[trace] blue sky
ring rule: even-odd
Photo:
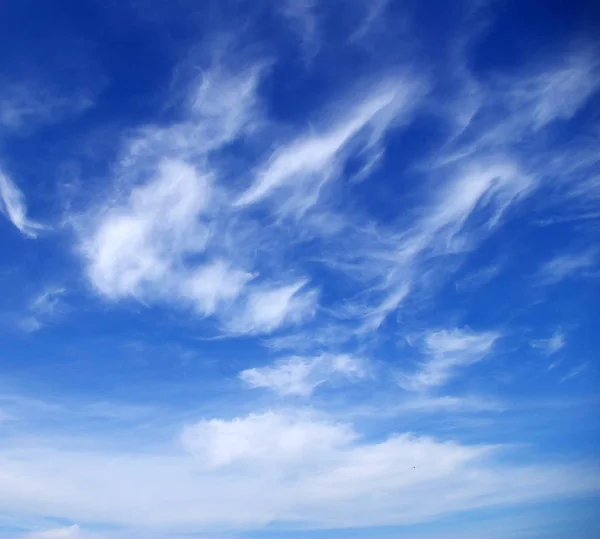
[[[600,89],[599,12],[592,1],[408,0],[157,1],[16,0],[3,5],[0,28],[0,539],[402,539],[597,538],[600,487],[598,370],[600,283]]]

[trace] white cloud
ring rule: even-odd
[[[323,354],[313,358],[293,357],[277,361],[273,366],[247,369],[239,374],[240,379],[252,388],[267,388],[283,396],[291,395],[308,396],[320,385],[339,378],[357,379],[365,376],[364,361],[348,355]]]
[[[431,288],[431,280],[437,272],[443,274],[447,269],[446,256],[454,256],[472,251],[496,228],[509,208],[530,193],[534,186],[533,179],[522,172],[517,164],[509,159],[474,160],[454,171],[454,177],[439,188],[433,198],[412,223],[403,230],[382,235],[372,234],[359,238],[350,254],[356,262],[354,271],[373,280],[374,284],[367,292],[367,299],[352,303],[348,308],[347,314],[365,318],[363,329],[374,330],[412,294],[416,291]]]
[[[572,368],[561,380],[561,382],[563,382],[579,375],[585,371],[589,368],[590,362],[588,361],[580,364]]]
[[[341,166],[348,157],[350,149],[359,154],[365,154],[369,157],[380,154],[380,145],[387,130],[413,107],[417,85],[403,80],[391,80],[379,84],[372,93],[357,104],[343,107],[350,111],[334,119],[331,126],[319,133],[302,135],[288,144],[278,148],[263,166],[258,169],[254,183],[237,199],[237,205],[242,206],[254,204],[284,189],[285,195],[278,202],[278,211],[284,213],[295,213],[302,214],[319,200],[320,192],[324,184],[339,174]]]
[[[514,76],[502,77],[493,84],[480,84],[470,75],[466,75],[464,103],[451,107],[449,114],[452,122],[463,125],[459,135],[443,149],[441,163],[445,163],[475,158],[478,154],[502,151],[520,154],[519,145],[526,141],[530,144],[535,141],[536,150],[525,155],[526,160],[538,160],[534,170],[539,171],[555,158],[558,145],[554,144],[551,148],[544,149],[543,139],[539,134],[558,120],[571,120],[600,88],[600,65],[589,48],[560,52],[556,58],[537,66],[528,66],[528,72]],[[465,121],[460,119],[460,110],[466,108]],[[447,108],[447,102],[441,102],[440,107]],[[574,160],[570,151],[569,160]]]
[[[65,295],[66,289],[62,287],[51,286],[44,290],[32,300],[26,314],[19,324],[22,330],[29,332],[36,331],[40,329],[59,313],[62,302],[61,298]]]
[[[149,447],[137,452],[102,451],[103,444],[62,442],[53,447],[48,440],[34,440],[30,445],[4,440],[0,449],[0,502],[6,512],[25,518],[29,515],[50,515],[80,523],[101,522],[109,526],[124,526],[143,537],[150,532],[171,534],[233,529],[257,529],[269,525],[290,525],[312,528],[396,525],[419,522],[456,511],[553,499],[597,491],[600,487],[600,470],[584,464],[568,466],[560,463],[521,465],[500,457],[500,447],[470,445],[407,434],[395,434],[380,440],[364,440],[351,425],[316,416],[310,412],[280,411],[254,414],[229,420],[213,419],[190,424],[180,435],[183,451],[173,448],[156,451]]]
[[[599,64],[593,52],[579,51],[571,54],[566,54],[560,64],[550,66],[533,76],[517,81],[507,95],[514,108],[529,117],[534,129],[539,129],[556,120],[569,119],[574,116],[586,102],[600,87],[600,77]]]
[[[411,373],[404,373],[399,376],[398,383],[404,388],[415,391],[422,391],[443,385],[456,376],[458,370],[481,360],[489,354],[500,334],[495,332],[476,332],[468,330],[454,329],[429,332],[423,338],[423,352],[428,358],[419,365],[418,371]]]
[[[211,237],[224,223],[214,222],[222,208],[223,192],[217,183],[218,169],[207,164],[208,157],[253,129],[258,121],[256,89],[265,66],[261,63],[234,70],[218,63],[210,69],[202,72],[200,79],[186,98],[186,121],[164,127],[148,126],[141,129],[127,141],[116,174],[113,196],[95,212],[89,212],[75,221],[81,238],[82,250],[87,261],[89,280],[99,293],[113,299],[128,296],[150,299],[157,297],[197,294],[201,310],[211,311],[211,303],[218,302],[218,297],[230,298],[245,279],[241,270],[233,269],[216,284],[225,287],[210,299],[202,289],[199,280],[202,276],[216,278],[217,268],[224,271],[230,264],[219,255],[209,266],[203,261],[196,267],[188,263],[189,258],[204,253]]]
[[[257,93],[259,85],[267,67],[266,63],[260,62],[242,66],[227,66],[225,61],[219,64],[221,54],[213,50],[213,55],[218,57],[209,68],[201,71],[198,79],[191,82],[185,101],[185,121],[165,126],[156,126],[150,125],[140,129],[128,142],[124,150],[122,162],[123,168],[122,172],[141,180],[159,163],[166,158],[181,159],[207,167],[206,158],[235,140],[240,139],[256,130],[262,121]]]
[[[280,12],[287,21],[292,29],[298,34],[305,61],[310,62],[317,53],[320,47],[320,40],[319,17],[317,10],[318,5],[316,0],[285,0],[282,4]]]
[[[17,84],[5,79],[0,81],[2,85],[2,95],[0,99],[0,127],[12,130],[27,130],[35,125],[54,122],[65,117],[76,115],[91,107],[93,103],[91,96],[81,93],[71,96],[62,96],[56,91],[39,81],[31,80]]]
[[[561,359],[557,359],[559,360],[554,361],[548,366],[547,370],[549,371],[553,370],[561,363]]]
[[[254,285],[245,291],[246,284],[256,276],[241,269],[232,268],[232,263],[219,258],[205,264],[207,246],[216,225],[211,221],[210,206],[212,200],[210,179],[182,160],[167,160],[161,162],[154,178],[149,182],[132,190],[125,203],[102,211],[96,224],[84,238],[83,251],[88,263],[88,275],[91,282],[100,293],[112,299],[130,296],[142,299],[188,302],[204,316],[215,314],[222,316],[225,327],[236,333],[262,333],[272,331],[284,324],[299,322],[314,311],[317,295],[315,290],[306,288],[307,280],[302,280],[285,286]],[[188,259],[194,256],[201,258],[196,264],[189,264]]]
[[[318,297],[317,289],[306,289],[307,281],[303,280],[288,285],[272,287],[265,287],[250,291],[243,307],[237,312],[233,314],[228,326],[233,333],[268,333],[285,324],[296,324],[313,315],[316,308]]]
[[[509,159],[474,161],[463,167],[456,176],[455,180],[441,190],[441,194],[433,206],[429,208],[404,246],[403,255],[408,258],[429,248],[436,253],[455,253],[470,248],[471,241],[477,241],[481,235],[495,226],[509,207],[528,193],[532,187],[532,179],[522,172],[517,163]]]
[[[327,274],[323,283],[350,302],[343,314],[360,320],[362,333],[350,322],[315,324],[314,334],[306,328],[271,340],[272,345],[295,350],[304,345],[329,352],[289,357],[272,365],[244,370],[238,375],[248,386],[268,389],[280,395],[309,396],[325,382],[366,376],[363,362],[334,351],[346,339],[365,339],[365,332],[376,332],[388,317],[419,294],[423,297],[458,264],[458,256],[475,250],[537,184],[518,159],[506,153],[492,159],[480,149],[507,150],[509,134],[535,130],[576,113],[596,88],[583,64],[571,63],[564,70],[538,75],[511,87],[508,98],[518,125],[485,126],[486,141],[453,156],[452,163],[425,165],[423,191],[406,186],[407,198],[425,196],[422,207],[405,212],[402,198],[395,222],[386,226],[362,208],[331,220],[325,189],[358,163],[366,174],[382,159],[386,134],[412,111],[423,87],[406,79],[388,78],[357,99],[335,101],[330,117],[294,134],[283,144],[274,137],[288,127],[273,125],[263,116],[257,93],[265,65],[226,69],[221,65],[202,73],[178,124],[142,128],[127,141],[109,195],[75,222],[89,281],[99,295],[116,301],[123,298],[187,308],[200,316],[213,316],[225,334],[268,334],[287,326],[300,325],[317,313],[340,315],[333,305],[319,306],[320,288],[305,276],[304,257],[358,277],[361,287],[353,298],[346,294],[347,281]],[[501,449],[402,433],[381,434],[376,440],[363,437],[353,425],[307,411],[277,410],[233,418],[205,419],[188,425],[173,444],[163,438],[135,449],[119,450],[120,439],[106,439],[104,430],[97,440],[47,438],[0,442],[0,506],[17,515],[51,515],[72,521],[138,528],[144,538],[149,528],[185,533],[214,528],[257,528],[282,524],[305,527],[394,525],[426,520],[454,511],[541,500],[600,489],[600,474],[596,467],[536,464],[531,467],[497,457]],[[491,353],[500,333],[448,329],[425,332],[420,343],[423,360],[400,375],[398,382],[409,391],[398,407],[410,413],[441,411],[491,411],[503,409],[500,403],[477,397],[436,396],[433,392]],[[28,221],[23,196],[9,180],[0,175],[4,212],[23,233],[34,236],[37,224]],[[597,258],[591,262],[578,255],[551,260],[540,273],[543,282],[556,282],[591,269]],[[134,420],[151,414],[146,410],[101,403],[83,410],[83,414]],[[55,310],[58,291],[44,293],[32,305],[31,330]],[[315,34],[314,3],[294,4],[305,35]],[[460,110],[457,123],[468,132],[484,99],[477,91],[477,103]],[[35,533],[34,537],[80,537],[83,532],[76,526]],[[553,354],[565,344],[560,334],[533,344]],[[469,283],[482,283],[496,274],[496,268],[487,268]],[[311,226],[319,237],[295,250]],[[388,2],[373,2],[373,16],[379,19]],[[578,366],[567,377],[581,373]]]
[[[465,289],[482,287],[497,277],[501,270],[501,266],[496,265],[487,267],[469,274],[455,282],[455,286],[457,290],[463,290]]]
[[[531,346],[538,349],[542,350],[545,354],[549,356],[554,354],[560,350],[564,347],[566,343],[565,334],[560,331],[556,331],[551,338],[543,339],[538,339],[531,341]]]
[[[172,276],[184,255],[203,251],[208,237],[207,226],[200,221],[201,214],[205,211],[210,199],[210,180],[185,162],[168,160],[161,163],[152,181],[133,190],[124,206],[103,210],[96,229],[87,237],[83,246],[84,253],[89,262],[88,273],[90,280],[98,291],[110,298],[125,296],[141,296],[159,292],[160,288],[172,286]]]
[[[0,210],[22,234],[28,237],[33,238],[37,237],[39,231],[43,229],[43,225],[31,220],[27,216],[27,208],[24,195],[12,180],[0,171]]]
[[[86,261],[89,281],[99,294],[113,300],[130,297],[149,303],[160,302],[190,307],[203,316],[215,316],[227,333],[268,333],[284,325],[297,324],[314,313],[318,295],[305,278],[292,281],[285,275],[268,271],[255,272],[255,265],[266,266],[255,254],[261,247],[262,234],[255,222],[231,206],[230,186],[220,181],[226,172],[209,160],[235,140],[240,140],[262,123],[256,92],[264,64],[258,64],[235,72],[219,65],[203,73],[187,104],[189,121],[162,128],[150,127],[142,129],[128,142],[119,168],[112,200],[74,221],[81,240],[81,251]]]
[[[432,412],[438,412],[442,411],[451,412],[461,412],[502,411],[506,409],[506,405],[500,401],[488,398],[473,396],[437,396],[419,395],[418,397],[410,399],[401,405],[402,409],[413,411]]]
[[[549,285],[558,283],[566,279],[584,277],[597,268],[598,258],[596,251],[590,250],[583,252],[560,255],[550,260],[543,265],[537,273],[536,278],[540,284]]]
[[[356,436],[347,425],[316,421],[309,418],[289,416],[281,413],[268,412],[235,419],[231,421],[216,420],[204,421],[185,429],[182,435],[182,442],[185,448],[213,467],[219,467],[239,464],[254,465],[262,463],[282,466],[287,462],[302,461],[305,455],[313,458],[321,452],[329,453],[350,443]]]
[[[254,277],[246,272],[231,269],[230,265],[221,260],[217,260],[211,263],[190,272],[190,277],[183,287],[182,293],[186,294],[195,304],[200,312],[204,315],[214,314],[221,304],[235,300],[241,293],[245,284]]]
[[[368,39],[374,31],[385,27],[386,20],[384,16],[388,10],[390,0],[374,0],[367,2],[359,2],[358,5],[365,11],[361,14],[359,26],[350,34],[349,42],[361,42],[361,44],[368,43]],[[399,25],[399,22],[396,18],[394,25]]]

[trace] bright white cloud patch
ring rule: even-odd
[[[84,244],[84,252],[90,263],[89,270],[90,280],[100,292],[111,298],[126,296],[142,296],[146,293],[157,294],[164,290],[169,293],[174,283],[170,282],[178,264],[185,255],[204,251],[208,233],[200,218],[209,201],[209,180],[188,164],[177,161],[166,161],[161,163],[154,179],[146,185],[134,189],[124,206],[103,210],[97,227]]]
[[[183,286],[182,294],[188,296],[202,314],[207,315],[214,314],[222,303],[234,301],[241,293],[246,283],[254,277],[250,274],[242,271],[232,269],[230,265],[221,260],[218,260],[191,272],[188,280]]]
[[[356,437],[348,425],[328,423],[304,417],[270,412],[263,414],[256,414],[230,421],[215,420],[203,421],[184,430],[182,437],[184,447],[212,466],[218,467],[227,465],[261,463],[282,466],[287,462],[293,463],[304,460],[308,454],[319,459],[328,453],[346,445]]]
[[[233,316],[230,328],[237,333],[261,333],[270,332],[284,324],[297,324],[314,313],[318,296],[316,289],[306,289],[307,281],[300,281],[289,285],[260,289],[250,292],[245,304],[239,313]]]
[[[259,167],[254,184],[231,205],[229,187],[221,182],[222,170],[208,166],[207,158],[224,150],[231,141],[243,139],[252,127],[261,123],[256,93],[262,69],[258,63],[256,68],[242,70],[240,75],[233,75],[220,66],[204,74],[190,102],[190,121],[164,128],[145,128],[128,145],[121,167],[122,182],[125,188],[133,181],[129,194],[117,195],[117,200],[93,214],[84,216],[79,226],[90,282],[99,293],[111,299],[131,297],[146,301],[188,302],[202,315],[217,315],[226,331],[236,333],[269,333],[284,325],[296,324],[314,315],[318,296],[317,290],[304,279],[281,285],[291,280],[284,275],[256,272],[252,259],[262,249],[260,233],[249,239],[245,226],[256,231],[255,223],[245,213],[253,210],[249,206],[285,186],[292,190],[278,202],[274,215],[290,210],[303,212],[318,201],[321,184],[331,174],[338,175],[351,150],[364,154],[380,155],[383,135],[408,112],[414,100],[414,84],[391,79],[379,83],[361,100],[355,100],[346,113],[321,135],[299,135],[292,143],[282,145]],[[273,249],[272,239],[266,235],[267,249]]]
[[[325,354],[313,358],[293,357],[278,361],[272,366],[247,369],[240,373],[240,379],[252,388],[264,388],[269,389],[281,395],[291,395],[308,396],[320,385],[341,378],[353,379],[362,378],[365,374],[364,362],[351,356],[345,355],[333,355]]]
[[[25,198],[23,194],[14,182],[7,176],[0,171],[0,210],[22,234],[28,237],[35,238],[44,227],[38,223],[27,218],[27,208]]]

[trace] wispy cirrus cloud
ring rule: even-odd
[[[297,33],[302,51],[302,55],[305,63],[309,64],[314,57],[318,52],[321,46],[319,7],[317,0],[285,0],[279,9],[280,13],[294,31]]]
[[[45,289],[31,301],[26,314],[19,322],[20,328],[27,332],[33,332],[38,330],[45,326],[51,319],[57,315],[61,305],[61,298],[66,293],[66,289],[62,287],[50,286]]]
[[[401,405],[401,409],[409,411],[437,413],[443,411],[451,413],[470,412],[500,412],[507,409],[506,404],[497,399],[488,398],[477,396],[452,396],[448,395],[442,396],[433,396],[421,395],[416,398],[412,398]]]
[[[540,70],[532,76],[523,78],[512,85],[505,94],[506,98],[515,111],[526,112],[527,117],[534,129],[539,129],[554,121],[571,119],[600,87],[600,64],[597,59],[595,53],[590,50],[584,49],[565,54],[561,62]]]
[[[429,286],[436,272],[443,274],[446,268],[447,257],[455,257],[473,250],[494,231],[510,208],[529,194],[535,185],[534,179],[521,172],[518,164],[509,159],[483,160],[474,160],[452,171],[453,180],[445,182],[439,190],[419,212],[413,222],[403,230],[386,234],[367,235],[352,253],[349,263],[342,267],[363,278],[372,279],[372,287],[361,295],[369,298],[365,301],[360,298],[348,305],[347,314],[364,318],[364,328],[370,330],[377,329],[388,316],[395,311],[412,294]]]
[[[478,155],[498,152],[518,156],[541,176],[554,175],[554,181],[564,182],[577,176],[566,173],[579,159],[577,149],[571,147],[557,175],[556,158],[556,147],[548,148],[542,134],[546,130],[554,128],[557,122],[572,121],[600,89],[600,67],[589,47],[582,46],[565,49],[561,57],[531,65],[526,73],[498,76],[492,81],[480,81],[462,67],[459,71],[464,87],[461,97],[448,113],[449,122],[459,126],[458,133],[443,146],[438,159],[441,164],[476,159]],[[535,151],[523,154],[518,148],[523,143],[535,147]]]
[[[344,315],[365,319],[363,327],[368,332],[375,330],[405,303],[414,309],[419,293],[431,293],[432,287],[447,277],[452,268],[461,265],[457,255],[465,255],[474,250],[517,210],[520,203],[534,194],[546,172],[543,168],[530,166],[530,156],[524,157],[514,148],[517,142],[535,137],[537,131],[560,119],[570,119],[585,105],[598,88],[597,65],[585,50],[566,55],[564,63],[544,64],[534,76],[504,81],[496,88],[477,83],[477,103],[460,135],[452,138],[440,154],[440,158],[427,167],[429,181],[444,177],[437,194],[429,200],[408,224],[387,230],[382,228],[352,238],[351,257],[335,263],[337,268],[359,277],[362,283],[372,283],[347,303]],[[587,264],[584,260],[565,260],[558,260],[552,279],[572,265]],[[485,272],[473,277],[474,282],[491,280],[500,269],[490,266]],[[468,280],[456,282],[458,288],[468,285]],[[511,110],[511,114],[499,114],[497,110]],[[559,99],[562,106],[552,106]]]
[[[208,316],[219,312],[231,320],[224,325],[236,333],[270,332],[289,319],[298,319],[313,310],[316,299],[315,292],[304,288],[306,281],[278,287],[274,286],[255,285],[245,291],[246,285],[256,277],[247,271],[232,267],[232,263],[219,259],[192,266],[185,263],[186,257],[205,256],[212,231],[211,216],[207,210],[211,201],[211,180],[183,161],[172,160],[160,163],[154,180],[133,189],[124,205],[101,213],[98,226],[84,241],[83,248],[84,256],[89,260],[88,273],[90,280],[99,292],[109,298],[131,297],[172,301],[186,300],[201,314]],[[240,298],[241,312],[228,316],[228,308]]]
[[[597,252],[593,250],[589,250],[577,253],[577,252],[559,255],[546,262],[539,270],[536,275],[536,279],[540,284],[547,285],[553,285],[559,283],[565,279],[580,278],[590,274],[597,268],[598,260]]]
[[[277,199],[279,214],[295,213],[301,215],[318,202],[321,190],[327,182],[340,174],[340,170],[352,150],[369,158],[367,162],[381,154],[382,139],[387,131],[410,111],[414,105],[419,87],[417,83],[401,79],[382,80],[361,99],[350,103],[350,112],[337,118],[324,130],[306,135],[302,135],[277,149],[264,165],[259,167],[252,185],[236,201],[237,206],[246,206],[271,197],[278,192],[282,196]]]
[[[500,334],[496,332],[475,332],[470,330],[456,329],[429,332],[422,338],[422,352],[427,358],[418,366],[417,371],[399,374],[397,381],[403,388],[414,391],[424,391],[444,385],[452,379],[461,369],[480,361],[490,353],[495,342],[500,338]]]
[[[9,221],[25,236],[34,239],[45,226],[27,217],[27,207],[24,194],[13,181],[6,175],[0,171],[0,209]]]
[[[572,368],[566,375],[561,378],[561,382],[564,382],[577,376],[586,371],[590,366],[590,362],[586,361]]]
[[[228,209],[223,186],[218,183],[220,171],[207,165],[207,158],[242,136],[258,121],[256,89],[262,68],[262,63],[233,74],[220,65],[203,74],[188,103],[191,119],[187,122],[163,128],[144,128],[128,144],[120,169],[122,181],[130,185],[118,201],[82,217],[77,223],[90,282],[99,293],[111,299],[130,297],[144,300],[186,304],[203,316],[219,315],[227,332],[253,333],[270,332],[287,322],[296,322],[313,311],[317,297],[315,290],[308,288],[306,279],[283,285],[258,278],[258,274],[239,253],[249,249],[228,225],[237,218]]]
[[[556,499],[600,490],[597,465],[537,462],[533,466],[502,458],[505,447],[467,443],[444,432],[445,439],[389,430],[389,418],[417,416],[419,433],[438,415],[453,419],[467,413],[487,414],[507,410],[502,397],[442,394],[442,390],[494,353],[496,343],[510,334],[453,327],[463,321],[456,311],[469,305],[450,305],[437,293],[446,281],[463,288],[490,283],[500,270],[488,257],[496,233],[545,182],[545,171],[532,165],[529,148],[539,162],[547,158],[543,141],[550,128],[575,117],[596,91],[594,59],[574,56],[529,74],[483,81],[466,72],[456,93],[466,101],[437,110],[437,99],[447,100],[447,83],[426,65],[427,81],[396,65],[365,86],[352,69],[344,91],[317,92],[328,102],[302,126],[277,118],[280,102],[268,103],[272,71],[286,78],[277,60],[242,61],[242,55],[210,45],[206,55],[173,82],[177,93],[159,122],[130,131],[121,138],[122,152],[106,178],[105,191],[70,219],[90,287],[116,310],[118,302],[131,299],[194,321],[194,338],[204,339],[207,324],[221,338],[261,336],[235,352],[239,365],[219,364],[220,374],[273,393],[278,404],[296,402],[279,397],[301,397],[304,408],[252,409],[256,399],[273,400],[263,393],[235,390],[235,395],[199,396],[197,373],[212,350],[199,347],[194,368],[152,381],[174,397],[169,410],[134,403],[137,382],[156,372],[153,364],[126,386],[131,403],[100,401],[77,408],[77,427],[64,435],[28,432],[26,437],[3,437],[0,446],[0,506],[24,518],[47,514],[76,525],[36,532],[39,537],[95,537],[94,524],[131,530],[108,535],[131,538],[270,527],[316,528],[395,525],[419,522],[460,510]],[[283,6],[305,40],[307,58],[325,30],[317,16],[326,6],[311,1]],[[370,2],[353,39],[363,39],[392,13],[389,1]],[[546,271],[552,283],[588,272],[587,261],[554,260]],[[54,312],[61,291],[47,291],[31,304],[33,330]],[[469,255],[481,248],[475,266],[485,268],[456,282],[453,275]],[[448,126],[427,123],[447,113],[451,134],[430,153],[417,140],[443,138]],[[413,336],[416,360],[411,366],[393,346],[400,338]],[[360,406],[364,393],[371,437],[348,420]],[[559,333],[530,343],[551,355],[565,345]],[[285,354],[266,366],[254,348],[264,344]],[[374,359],[388,377],[368,377],[369,364],[350,349]],[[134,440],[125,441],[105,424],[135,427]],[[222,381],[206,368],[201,378],[220,391]],[[405,175],[402,168],[414,151],[425,154]],[[361,379],[373,385],[344,391],[345,383]],[[396,129],[404,129],[399,145],[386,144]],[[380,394],[390,395],[391,406],[381,406]],[[24,202],[15,214],[27,222]],[[54,413],[36,413],[38,423]],[[163,347],[154,356],[173,356]],[[438,330],[441,316],[449,326]],[[183,386],[193,386],[192,398]],[[190,82],[189,71],[200,74]]]
[[[67,117],[79,114],[93,106],[94,102],[91,95],[87,95],[83,92],[73,96],[66,96],[42,82],[34,80],[16,83],[1,79],[2,87],[0,103],[0,128],[10,131],[30,130],[34,126],[59,121]]]
[[[300,217],[318,201],[323,184],[339,174],[352,149],[365,156],[380,155],[385,133],[409,114],[415,99],[415,84],[404,79],[384,78],[358,99],[354,99],[323,133],[300,133],[290,142],[279,143],[256,161],[250,187],[234,198],[232,188],[240,185],[237,171],[228,170],[222,158],[229,145],[259,131],[269,138],[269,120],[261,110],[258,90],[265,63],[260,62],[235,72],[220,64],[203,72],[186,102],[190,120],[165,127],[143,127],[127,143],[120,166],[115,171],[118,194],[107,203],[74,219],[90,282],[97,292],[110,299],[131,298],[192,306],[200,315],[217,317],[225,333],[269,333],[284,325],[295,324],[314,315],[319,293],[305,274],[275,268],[269,254],[277,241],[280,257],[305,236],[300,223],[295,230],[284,227],[279,218],[290,213]],[[275,196],[277,203],[269,209],[260,231],[254,214],[257,203]],[[315,230],[327,221],[314,214],[310,220]]]
[[[386,25],[384,24],[386,12],[390,4],[390,0],[375,0],[371,2],[358,3],[361,8],[360,21],[355,30],[350,35],[349,42],[361,42],[370,36],[372,32],[379,30],[386,29]]]
[[[282,396],[296,395],[307,397],[320,385],[341,379],[362,379],[366,374],[365,361],[348,355],[323,354],[312,358],[300,357],[294,357],[278,360],[271,366],[252,368],[244,370],[239,374],[239,378],[250,387],[268,389]]]
[[[468,274],[455,282],[455,286],[458,291],[462,290],[481,287],[487,284],[500,274],[502,267],[499,265],[492,265]]]
[[[566,340],[564,332],[560,331],[556,331],[551,337],[544,339],[538,339],[532,340],[530,344],[534,348],[540,349],[543,353],[549,356],[554,354],[561,350],[566,344]]]

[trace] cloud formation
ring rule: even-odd
[[[570,253],[557,256],[546,262],[539,270],[537,277],[540,283],[546,285],[554,285],[566,279],[568,279],[584,277],[596,268],[597,253],[593,250],[589,250],[581,253]]]
[[[62,287],[50,286],[45,289],[31,301],[26,314],[19,324],[22,329],[27,332],[33,332],[39,330],[58,314],[61,306],[61,298],[66,293],[66,289]]]
[[[351,0],[333,5],[311,1],[260,4],[224,1],[191,7],[186,2],[99,6],[97,20],[59,25],[60,29],[98,24],[99,54],[113,77],[97,112],[26,139],[29,127],[73,116],[90,104],[64,101],[31,87],[0,102],[0,133],[7,158],[45,173],[41,215],[59,225],[1,266],[0,279],[7,305],[36,290],[20,320],[20,333],[4,329],[6,379],[1,379],[0,512],[27,539],[172,539],[200,534],[371,527],[421,523],[454,513],[485,508],[497,510],[597,494],[600,488],[599,464],[574,431],[585,429],[596,365],[576,355],[579,342],[560,331],[592,311],[581,302],[596,297],[598,201],[597,131],[591,111],[600,90],[599,64],[588,48],[556,43],[556,51],[521,49],[522,62],[495,41],[513,32],[493,33],[486,2],[436,4],[432,22],[429,3]],[[35,187],[0,174],[0,210],[25,237],[36,237],[44,227],[30,218],[25,198]],[[64,204],[64,172],[80,175],[83,188]],[[595,347],[593,320],[578,320],[582,334]],[[549,430],[536,419],[544,407],[553,407],[553,428]],[[61,318],[67,293],[74,316]],[[545,303],[527,301],[533,292],[547,295]],[[561,454],[567,436],[574,451]],[[552,457],[546,448],[560,438]]]
[[[357,379],[363,378],[366,374],[365,361],[347,355],[336,355],[324,354],[313,358],[293,357],[279,360],[273,365],[260,368],[252,368],[244,370],[239,374],[240,379],[250,387],[270,389],[280,395],[285,396],[291,395],[308,396],[320,385],[340,378]]]
[[[30,80],[25,83],[15,83],[5,79],[2,81],[2,97],[0,101],[0,128],[4,130],[17,131],[30,130],[32,126],[59,121],[66,117],[76,115],[91,107],[93,103],[92,97],[83,93],[72,96],[63,96],[46,85],[34,80]]]
[[[565,334],[560,331],[556,331],[552,336],[546,339],[536,339],[531,342],[532,347],[540,349],[544,353],[549,356],[554,354],[561,350],[566,345],[566,341]]]
[[[0,171],[0,209],[9,221],[25,236],[31,238],[35,238],[44,227],[44,226],[32,220],[27,217],[27,207],[24,195],[14,182],[7,176]]]
[[[376,160],[381,154],[382,139],[388,129],[413,107],[418,84],[400,79],[383,80],[361,100],[357,104],[351,103],[349,113],[338,119],[321,134],[303,135],[278,149],[257,172],[255,181],[235,202],[240,206],[254,204],[279,191],[285,192],[278,201],[278,212],[302,214],[318,202],[320,191],[326,183],[339,174],[344,162],[349,156],[349,151],[366,154]]]
[[[462,329],[453,329],[429,332],[423,338],[423,352],[427,358],[418,368],[415,372],[401,374],[398,379],[398,383],[407,390],[422,391],[444,385],[456,375],[457,370],[464,368],[485,358],[491,350],[494,344],[499,339],[500,334],[496,332],[484,332],[480,333]]]
[[[118,526],[133,526],[139,530],[152,529],[174,534],[186,530],[253,529],[276,523],[311,528],[406,524],[417,522],[462,509],[520,503],[581,494],[598,488],[598,474],[586,465],[523,465],[504,463],[500,457],[501,447],[438,441],[434,438],[409,434],[393,434],[377,442],[364,439],[350,425],[299,411],[257,413],[229,420],[213,419],[190,424],[181,432],[182,451],[106,452],[46,445],[42,442],[16,450],[4,444],[0,452],[0,502],[12,514],[52,514],[81,523],[103,521]],[[72,527],[60,533],[77,533]],[[516,481],[521,486],[516,493],[513,487]],[[430,496],[433,488],[438,496]]]

